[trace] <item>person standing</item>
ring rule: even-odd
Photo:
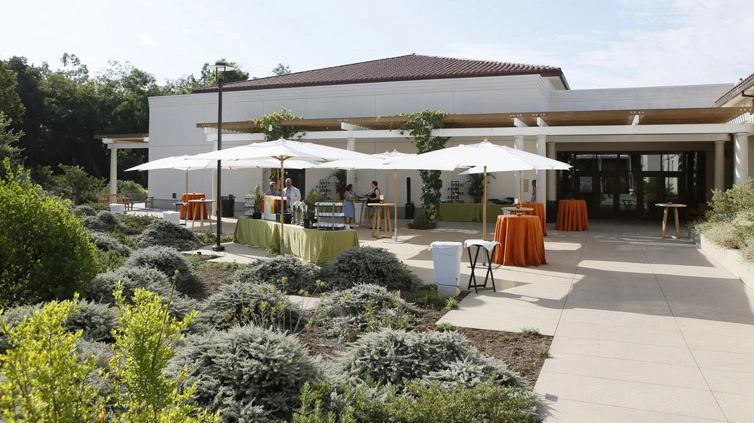
[[[343,210],[344,216],[344,223],[349,226],[352,223],[355,216],[355,206],[354,201],[356,197],[355,193],[354,193],[352,184],[348,184],[345,191],[343,196],[344,200]]]
[[[285,187],[284,191],[285,201],[285,213],[291,213],[293,203],[301,200],[301,194],[298,188],[293,186],[291,178],[285,178]]]
[[[532,189],[531,193],[530,202],[536,202],[537,196],[537,181],[536,179],[532,179],[531,184],[532,182]]]
[[[267,196],[275,196],[280,197],[280,192],[277,188],[275,180],[269,183],[269,190],[264,194]],[[281,205],[280,204],[280,200],[275,200],[272,204],[272,209],[267,212],[274,213],[280,210]]]

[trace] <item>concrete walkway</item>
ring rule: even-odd
[[[487,290],[469,294],[460,304],[460,309],[448,313],[441,319],[457,326],[510,331],[532,328],[554,337],[550,352],[552,357],[546,361],[534,390],[541,398],[541,410],[546,422],[754,422],[754,292],[720,266],[703,255],[690,240],[660,240],[660,222],[592,220],[587,232],[558,232],[550,224],[545,242],[548,265],[537,267],[498,267],[494,272],[498,293]],[[441,222],[438,230],[412,231],[400,220],[400,244],[371,238],[369,229],[357,229],[361,244],[391,250],[427,283],[432,283],[433,259],[426,247],[433,241],[459,241],[482,236],[482,224]],[[237,260],[243,262],[268,254],[230,243],[217,261]],[[464,256],[461,268],[461,285],[465,286],[469,276],[468,258]],[[224,231],[231,232],[234,221],[229,221]],[[494,224],[487,224],[488,233],[494,231]]]
[[[559,232],[549,228],[546,243],[548,265],[537,268],[500,267],[495,272],[499,292],[487,291],[469,295],[461,302],[459,310],[448,313],[442,320],[461,326],[499,330],[517,331],[524,327],[537,328],[544,334],[554,335],[550,358],[546,362],[534,390],[542,397],[542,413],[546,422],[754,422],[754,292],[706,257],[688,240],[662,240],[658,238],[659,224],[655,222],[622,222],[592,221],[587,232]]]

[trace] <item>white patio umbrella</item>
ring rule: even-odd
[[[171,156],[154,160],[127,169],[124,171],[133,171],[164,170],[168,169],[183,170],[185,173],[185,192],[188,193],[188,171],[199,170],[216,169],[217,164],[217,160],[203,159],[198,159],[192,156],[183,155],[181,156]],[[244,160],[230,161],[222,164],[223,169],[262,168],[272,168],[277,167],[278,161],[267,159],[260,160]],[[315,166],[318,163],[297,160],[290,163],[290,168],[306,168]]]
[[[421,154],[395,162],[395,165],[402,169],[449,170],[466,167],[470,168],[469,173],[484,173],[483,188],[483,239],[486,239],[486,203],[487,199],[486,184],[486,176],[487,172],[547,169],[569,169],[570,165],[535,154],[490,143],[486,139],[480,143],[446,148]]]
[[[323,162],[341,159],[350,159],[365,158],[370,157],[362,153],[316,144],[288,140],[280,137],[280,140],[256,143],[197,155],[191,157],[206,159],[228,161],[250,160],[271,159],[279,163],[281,177],[284,173],[285,164],[292,160],[299,160],[315,162]],[[284,256],[284,219],[281,215],[280,253]],[[285,197],[282,197],[282,209],[285,210]]]
[[[397,170],[400,162],[406,158],[418,156],[415,154],[401,153],[396,150],[369,155],[367,158],[357,159],[342,159],[324,163],[318,166],[318,168],[339,169],[353,170],[362,169],[389,170],[393,170],[394,175],[394,235],[393,242],[403,242],[398,239],[397,210]]]

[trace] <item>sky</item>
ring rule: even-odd
[[[411,54],[555,66],[562,69],[572,89],[580,89],[736,83],[754,72],[754,8],[749,0],[542,0],[388,0],[374,1],[350,0],[220,0],[44,1],[6,1],[0,8],[0,60],[23,55],[31,65],[46,62],[54,69],[59,68],[63,53],[76,54],[94,75],[106,69],[110,61],[126,62],[155,76],[158,83],[192,74],[198,76],[204,63],[224,59],[234,62],[253,77],[270,76],[273,68],[281,62],[295,72]]]

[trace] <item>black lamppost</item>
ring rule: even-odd
[[[219,152],[222,148],[222,107],[223,77],[225,71],[230,71],[235,70],[235,68],[223,62],[216,62],[215,65],[208,66],[208,69],[214,69],[218,86],[218,116],[217,139],[217,149]],[[217,160],[216,213],[216,226],[217,230],[216,239],[216,245],[211,248],[215,251],[224,251],[224,246],[221,245],[222,222],[221,217],[222,202],[221,197],[221,160]]]

